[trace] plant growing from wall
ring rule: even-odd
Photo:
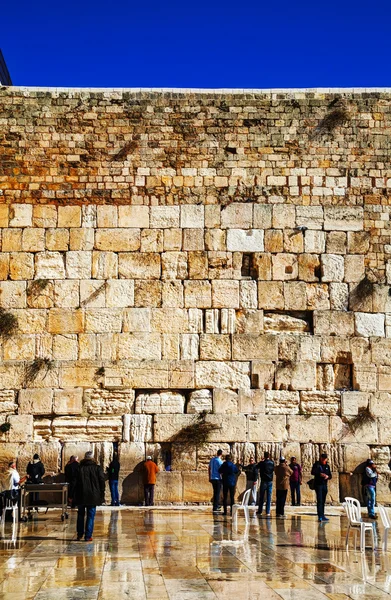
[[[345,107],[341,106],[334,109],[327,113],[314,129],[310,139],[315,139],[320,136],[324,134],[328,134],[333,132],[337,127],[341,126],[345,123],[350,119],[349,113]]]
[[[5,422],[0,425],[0,432],[1,434],[5,433],[9,431],[11,427],[11,424],[9,422]]]
[[[27,292],[29,296],[39,296],[42,291],[48,286],[49,282],[49,280],[45,279],[38,279],[33,281],[32,281],[29,287]]]
[[[376,417],[372,414],[369,407],[359,409],[357,415],[352,418],[348,418],[344,417],[342,420],[348,427],[351,433],[355,434],[359,430],[366,424],[370,424],[376,421]]]
[[[6,340],[12,337],[16,333],[18,326],[18,322],[16,317],[11,313],[6,311],[2,308],[0,308],[0,337]]]
[[[43,358],[39,357],[27,365],[25,369],[25,386],[27,386],[35,381],[40,373],[44,373],[41,379],[44,379],[47,375],[54,367],[54,361],[48,358]]]
[[[201,447],[209,441],[209,436],[211,432],[221,428],[212,423],[207,421],[206,418],[209,413],[207,411],[203,411],[194,416],[193,422],[189,425],[183,428],[168,440],[174,443],[181,443],[184,450],[189,450],[196,446]]]

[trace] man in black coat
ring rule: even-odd
[[[259,498],[259,502],[257,514],[260,516],[262,515],[265,494],[266,496],[266,517],[270,517],[272,490],[274,470],[274,461],[272,461],[268,452],[264,452],[264,459],[258,463],[257,467],[261,482],[260,487]]]
[[[320,460],[315,462],[312,468],[311,474],[314,476],[314,482],[317,501],[317,506],[318,522],[326,522],[330,520],[325,515],[325,503],[328,490],[327,482],[332,479],[332,475],[328,460],[327,454],[324,453],[320,455]]]
[[[66,482],[69,484],[68,489],[68,504],[73,508],[75,507],[74,498],[75,487],[78,473],[80,466],[78,460],[78,456],[72,455],[64,470]]]
[[[92,452],[86,452],[85,457],[80,463],[80,467],[77,476],[74,497],[74,502],[78,507],[77,530],[77,540],[80,541],[85,535],[85,541],[92,541],[92,536],[96,511],[96,506],[102,504],[104,500],[105,484],[104,474],[102,469],[93,458]]]

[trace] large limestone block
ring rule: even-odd
[[[304,443],[310,441],[317,443],[326,443],[330,441],[329,424],[329,416],[306,416],[298,415],[296,416],[289,416],[288,419],[289,439],[293,441]]]
[[[204,214],[204,205],[183,205],[180,209],[181,213],[180,218],[180,222],[181,228],[204,228],[205,217]]]
[[[28,442],[32,440],[33,436],[33,416],[29,414],[21,414],[19,415],[9,415],[6,420],[11,426],[9,430],[5,436],[6,441],[11,442]]]
[[[239,291],[239,299],[240,309],[257,309],[258,304],[257,297],[257,283],[254,281],[241,281]]]
[[[152,206],[150,210],[150,228],[156,229],[178,228],[180,223],[180,206]]]
[[[199,357],[199,336],[196,334],[182,334],[180,340],[180,358],[184,360],[197,360]]]
[[[284,415],[289,414],[299,414],[299,403],[300,399],[299,392],[295,391],[286,391],[268,390],[265,392],[266,404],[266,414]]]
[[[344,281],[351,283],[352,282],[358,282],[362,280],[365,274],[364,256],[360,255],[347,255],[345,258],[345,274]]]
[[[60,371],[59,384],[57,387],[65,388],[92,387],[97,384],[97,366],[91,366],[77,365],[73,366],[67,365],[63,365]]]
[[[18,406],[15,400],[15,390],[0,390],[0,413],[13,413],[17,411]]]
[[[212,395],[211,390],[207,389],[199,389],[201,390],[196,390],[190,393],[188,402],[186,408],[186,412],[189,414],[199,413],[206,412],[211,412],[213,408]]]
[[[269,390],[273,388],[274,384],[274,379],[276,366],[275,363],[270,362],[256,361],[252,361],[251,366],[251,376],[252,386],[256,388]]]
[[[252,204],[233,203],[221,209],[221,226],[224,230],[226,228],[239,229],[251,229],[252,225]]]
[[[92,277],[96,279],[107,279],[116,278],[118,275],[118,255],[113,252],[98,252],[94,251],[92,254]]]
[[[124,311],[123,314],[124,321],[123,322],[123,332],[149,332],[151,328],[151,308],[131,308]]]
[[[76,334],[67,334],[65,335],[57,335],[53,336],[53,358],[59,360],[77,360],[78,356],[78,340]]]
[[[324,209],[325,222],[324,220],[324,230],[329,231],[337,230],[338,231],[359,231],[363,229],[363,208],[359,206],[326,206]]]
[[[382,365],[391,366],[391,339],[378,339],[376,340],[372,340],[371,346],[372,352],[372,362],[379,366]]]
[[[135,391],[131,389],[123,389],[119,390],[113,389],[87,389],[84,393],[84,406],[89,414],[98,415],[121,415],[133,412]]]
[[[369,401],[370,411],[373,416],[381,418],[386,417],[391,414],[391,393],[387,392],[379,392],[381,393],[372,394]]]
[[[81,206],[58,206],[58,227],[64,227],[68,228],[73,227],[81,227]]]
[[[276,280],[283,281],[294,280],[298,278],[298,263],[297,256],[293,254],[283,253],[279,253],[272,256],[272,263],[273,279]]]
[[[344,279],[344,257],[339,255],[333,254],[321,254],[321,280],[324,282],[342,282]]]
[[[157,333],[152,333],[135,332],[120,334],[119,339],[118,353],[119,359],[150,360],[159,360],[161,357],[161,335]]]
[[[211,484],[208,479],[208,476],[203,472],[189,473],[184,472],[182,475],[183,479],[183,502],[188,503],[209,503],[212,501],[213,491]]]
[[[324,311],[318,310],[314,312],[314,333],[316,334],[347,337],[354,335],[354,313],[350,312],[330,311]]]
[[[165,252],[161,254],[162,260],[162,280],[173,280],[180,279],[182,280],[187,278],[188,274],[187,253],[185,252]]]
[[[124,378],[124,384],[135,389],[156,389],[160,388],[165,389],[169,388],[170,375],[169,374],[168,363],[165,361],[134,361],[129,365],[131,365],[126,371]]]
[[[356,335],[363,337],[385,337],[385,314],[376,314],[360,312],[354,312],[355,322],[355,329]]]
[[[265,414],[265,393],[261,390],[254,389],[248,390],[244,389],[239,389],[238,398],[238,412],[246,414],[258,414],[256,413]]]
[[[262,441],[275,442],[282,442],[287,440],[288,434],[286,427],[286,419],[285,415],[263,415],[260,414],[256,415],[248,416],[248,438],[250,442],[258,442]]]
[[[161,414],[154,415],[153,430],[153,438],[154,442],[161,442],[176,441],[176,438],[181,435],[183,429],[195,423],[195,418],[191,415],[177,414],[173,415]]]
[[[13,362],[0,362],[0,390],[15,389],[21,388],[23,386],[25,378],[25,372],[23,364],[16,364]]]
[[[54,390],[53,409],[54,414],[59,415],[76,415],[82,413],[82,396],[83,392],[81,388],[71,388],[69,389],[60,389]]]
[[[149,228],[149,206],[126,205],[118,207],[118,224],[121,229],[121,227],[130,228],[134,227]]]
[[[65,272],[64,259],[62,254],[58,252],[38,252],[35,256],[35,279],[65,279]]]
[[[241,252],[264,252],[264,231],[260,229],[229,229],[227,233],[227,250],[234,252],[236,251]]]
[[[259,359],[263,361],[274,361],[278,359],[278,340],[276,336],[272,334],[259,335],[249,334],[245,334],[241,335],[234,335],[232,339],[233,346],[232,351],[233,360],[254,360]]]
[[[213,425],[213,429],[208,436],[208,441],[213,442],[242,442],[246,441],[246,432],[247,428],[245,415],[230,415],[226,416],[221,414],[210,414],[206,416],[206,422]]]
[[[239,281],[221,280],[213,280],[212,283],[212,306],[215,308],[239,308]]]
[[[0,301],[2,308],[6,309],[11,308],[17,309],[26,307],[26,282],[22,281],[0,281]]]
[[[285,309],[288,310],[297,311],[306,310],[307,306],[307,292],[308,286],[303,282],[290,282],[284,284]]]
[[[95,333],[110,333],[121,332],[122,328],[122,310],[113,308],[105,308],[100,309],[90,309],[85,311],[85,331]]]
[[[56,307],[65,308],[76,308],[80,305],[79,290],[79,282],[71,280],[66,280],[62,281],[54,281],[54,301]]]
[[[130,442],[126,443],[122,442],[120,446],[120,458],[121,470],[123,474],[127,474],[137,469],[141,472],[142,467],[144,462],[146,458],[145,448],[145,444],[142,442]]]
[[[387,416],[387,417],[383,416],[383,417],[377,420],[378,424],[379,434],[379,443],[384,444],[391,445],[391,418]],[[361,441],[371,443],[377,443],[377,439],[373,436],[372,440],[364,439]],[[373,423],[373,430],[375,430],[376,423]]]
[[[33,279],[34,275],[34,265],[33,254],[24,252],[15,252],[10,254],[9,271],[9,275],[10,279],[15,280],[24,280]]]
[[[134,282],[130,280],[108,280],[106,288],[106,307],[126,307],[133,306],[134,302]]]
[[[195,445],[191,447],[187,444],[177,443],[171,444],[171,465],[173,471],[195,471],[197,466],[197,450]]]
[[[33,205],[33,223],[34,227],[47,228],[52,227],[56,227],[57,223],[57,207],[50,205]]]
[[[344,446],[344,471],[347,471],[349,473],[357,472],[365,461],[369,458],[371,454],[369,445],[362,443],[349,443]]]
[[[254,309],[241,309],[236,312],[235,319],[234,332],[241,334],[254,334],[261,333],[264,328],[263,315],[263,311]]]
[[[156,414],[163,413],[173,414],[178,413],[182,414],[184,412],[185,402],[185,398],[181,393],[170,391],[163,392],[160,392],[140,394],[137,397],[135,403],[135,414]]]
[[[323,211],[324,211],[323,207],[319,206],[296,206],[296,223],[298,227],[302,226],[306,227],[310,230],[321,230],[323,227],[324,215]]]
[[[20,389],[18,398],[19,404],[19,414],[28,414],[33,415],[50,414],[52,413],[53,395],[52,389],[46,389],[43,388],[39,389]]]
[[[157,474],[157,481],[155,487],[155,504],[161,503],[165,504],[180,503],[183,501],[183,494],[182,473],[172,472],[162,472],[162,471]]]
[[[9,227],[32,227],[33,206],[30,204],[11,204],[9,211]]]
[[[135,415],[125,414],[123,421],[123,440],[133,442],[148,442],[152,441],[153,437],[152,416],[148,415]]]
[[[325,391],[303,391],[300,395],[300,412],[304,414],[335,415],[340,413],[341,395],[339,392]]]
[[[249,366],[249,362],[227,362],[223,363],[215,361],[201,361],[196,363],[195,368],[196,387],[200,388],[205,387],[222,387],[235,389],[242,388],[250,388]]]
[[[97,229],[95,236],[95,249],[108,252],[130,252],[140,250],[140,229],[122,228],[116,228],[115,230],[111,229]]]
[[[377,391],[378,385],[378,376],[377,369],[375,365],[371,365],[359,363],[353,364],[353,389],[364,392],[373,392]]]
[[[341,415],[349,417],[357,416],[360,409],[368,408],[370,395],[368,393],[355,391],[347,391],[342,393],[341,398]]]
[[[85,251],[70,251],[66,253],[66,277],[69,279],[91,279],[92,259],[92,253]]]
[[[52,426],[53,437],[58,439],[61,441],[93,441],[87,434],[87,417],[82,417],[64,416],[53,419]]]
[[[213,392],[213,412],[219,414],[217,413],[226,414],[238,414],[238,394],[231,390],[216,388]]]
[[[77,333],[82,333],[84,330],[84,312],[80,310],[60,309],[54,308],[49,311],[48,322],[48,332],[54,334]]]
[[[303,361],[295,363],[279,363],[277,366],[275,376],[275,385],[277,390],[308,390],[316,388],[316,362]]]
[[[179,308],[152,308],[150,311],[150,321],[151,331],[162,333],[181,333],[188,330],[188,316],[186,310]]]
[[[122,441],[122,434],[123,422],[121,417],[113,416],[108,417],[104,416],[91,416],[87,422],[87,439],[94,441]]]
[[[185,299],[185,306],[189,308],[207,308],[211,307],[212,300],[211,289],[212,291],[211,285],[209,281],[185,281],[184,289]]]
[[[270,281],[258,281],[258,307],[265,310],[283,310],[285,305],[284,294],[284,288],[282,282]]]
[[[35,357],[35,336],[31,335],[13,335],[12,337],[4,341],[3,348],[3,352],[4,360],[17,360],[19,361],[24,360],[33,360]]]
[[[119,278],[132,279],[152,280],[160,278],[161,270],[161,263],[160,254],[156,253],[119,253]]]
[[[346,417],[343,419],[338,416],[332,416],[330,419],[330,425],[331,439],[336,441],[338,443],[362,443],[375,444],[379,442],[384,443],[381,439],[381,433],[379,441],[378,424],[376,418],[361,419],[360,416],[356,417]],[[382,419],[379,423],[383,423]]]
[[[205,334],[200,336],[200,360],[231,360],[231,337],[228,335]]]

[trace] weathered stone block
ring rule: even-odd
[[[161,261],[159,253],[135,253],[132,252],[128,253],[119,253],[119,274],[120,278],[129,279],[159,279],[161,271]]]
[[[149,228],[149,207],[145,206],[130,205],[118,206],[118,226],[121,228]]]
[[[161,338],[160,334],[156,333],[133,332],[131,333],[123,333],[119,335],[119,342],[118,351],[119,359],[150,360],[159,360],[161,357]]]
[[[355,327],[356,335],[364,337],[385,337],[385,318],[384,314],[377,314],[356,312],[354,313],[355,321]]]
[[[227,251],[252,252],[263,252],[264,248],[264,231],[260,229],[229,229],[227,233]]]
[[[238,409],[239,413],[250,414],[258,414],[256,413],[265,414],[265,393],[261,390],[245,390],[239,389],[238,396]]]
[[[294,391],[286,391],[268,390],[265,392],[266,404],[266,414],[284,415],[289,414],[299,414],[299,405],[300,397],[298,392]]]
[[[222,387],[235,389],[242,388],[250,388],[249,366],[249,362],[228,362],[222,363],[215,361],[201,361],[196,363],[195,367],[196,387]]]
[[[348,313],[344,313],[337,311],[314,311],[314,333],[319,334],[335,336],[346,336],[346,337],[354,335],[354,314],[349,312]]]
[[[342,282],[344,279],[344,257],[334,254],[321,254],[321,278],[323,282]]]
[[[58,252],[38,252],[35,256],[35,275],[36,279],[64,279],[65,277],[64,257]]]
[[[135,406],[135,413],[145,414],[169,413],[167,414],[183,413],[185,405],[185,398],[182,394],[175,392],[167,391],[165,392],[159,392],[147,394],[140,394],[136,397]]]
[[[19,408],[15,401],[15,390],[0,390],[0,413],[14,413]]]
[[[315,388],[316,384],[316,362],[302,361],[297,363],[279,363],[277,366],[275,376],[275,385],[277,390],[307,390]]]
[[[99,389],[87,389],[84,393],[84,406],[89,414],[100,415],[121,415],[133,412],[134,404],[134,398],[135,394],[134,390],[128,389],[115,390]]]
[[[272,260],[273,279],[282,281],[293,280],[298,279],[298,263],[297,256],[293,254],[282,253],[280,254],[273,255]]]
[[[341,393],[330,391],[303,391],[300,395],[300,412],[303,414],[335,415],[340,413]]]
[[[283,282],[261,281],[258,284],[258,307],[267,310],[283,310],[285,302],[283,292]]]
[[[43,414],[51,414],[52,412],[53,391],[50,389],[21,389],[19,392],[19,413],[22,414],[38,415]]]
[[[6,420],[11,426],[5,437],[7,442],[16,442],[20,443],[27,442],[31,441],[33,437],[33,416],[30,414],[21,414],[19,415],[9,415]]]
[[[324,220],[324,229],[327,231],[333,230],[346,231],[359,231],[363,229],[363,208],[359,206],[327,206],[324,209],[325,222]]]
[[[380,433],[380,440],[379,440],[377,420],[373,418],[363,419],[359,417],[344,417],[344,419],[338,416],[330,416],[330,438],[338,443],[378,443],[378,441],[382,442]]]
[[[275,335],[271,334],[258,335],[254,334],[244,334],[242,335],[234,335],[232,339],[232,355],[235,360],[253,360],[260,359],[263,361],[275,361],[278,357],[278,341]]]
[[[190,393],[189,400],[187,404],[186,411],[189,414],[199,413],[206,412],[211,412],[213,408],[212,395],[211,390],[207,389],[199,389],[201,390],[196,390]]]
[[[200,335],[200,360],[231,360],[231,340],[229,335],[212,335]]]
[[[82,414],[82,393],[83,393],[81,388],[64,389],[54,390],[53,409],[54,414],[59,415],[65,415]]]
[[[249,204],[237,203],[232,203],[221,210],[221,228],[244,229],[251,229],[252,225],[252,206]]]
[[[286,427],[286,415],[266,415],[256,414],[248,417],[248,441],[253,442],[265,441],[272,442],[278,442],[280,443],[288,439],[288,433]]]
[[[272,389],[274,384],[275,368],[275,364],[270,362],[256,361],[252,361],[251,366],[251,372],[252,386],[261,389]]]
[[[84,331],[84,313],[80,310],[56,309],[52,309],[49,311],[48,324],[48,331],[53,334],[74,333],[80,333]]]
[[[216,388],[213,392],[213,413],[223,413],[227,414],[231,413],[236,414],[238,413],[238,394],[231,390]]]
[[[324,443],[330,441],[329,424],[329,416],[306,416],[298,415],[296,416],[288,416],[288,423],[287,428],[289,432],[289,440],[304,443],[308,443],[308,441],[315,443]]]

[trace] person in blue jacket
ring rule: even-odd
[[[230,495],[230,500],[231,514],[232,516],[232,507],[234,503],[235,490],[236,486],[237,476],[239,473],[239,471],[235,464],[231,460],[232,456],[228,453],[225,457],[225,462],[220,466],[219,471],[222,477],[223,489],[223,506],[224,510],[223,514],[227,516],[227,509],[228,491]]]

